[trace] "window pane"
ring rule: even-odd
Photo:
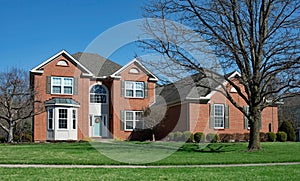
[[[133,97],[133,90],[126,90],[126,96],[129,97]]]
[[[57,77],[54,77],[53,80],[53,85],[61,85],[61,78]]]
[[[144,83],[142,82],[136,82],[136,89],[142,89],[143,91],[144,87]]]
[[[141,121],[136,121],[136,125],[135,129],[143,129],[144,124],[143,123],[145,122]]]
[[[72,94],[72,87],[64,87],[64,94]]]
[[[48,129],[52,130],[53,128],[53,109],[49,109],[48,112]]]
[[[125,84],[126,84],[125,87],[127,89],[133,89],[134,88],[134,84],[135,83],[126,81]]]
[[[126,128],[124,129],[133,129],[133,121],[126,121]]]
[[[59,128],[62,129],[67,129],[67,109],[59,109],[59,121],[58,119],[59,123]]]
[[[143,112],[135,112],[136,114],[136,120],[142,120],[143,118]]]
[[[76,110],[73,110],[72,113],[73,120],[72,124],[72,128],[75,129],[76,129],[76,119],[77,121],[76,114]]]
[[[71,78],[65,78],[64,81],[64,85],[67,86],[72,86],[73,82],[73,79]]]
[[[224,127],[224,122],[222,117],[215,117],[215,127]]]
[[[136,97],[144,97],[143,92],[142,90],[136,90]]]
[[[126,112],[126,120],[133,120],[133,112]]]
[[[56,94],[60,94],[61,92],[61,86],[53,86],[53,88],[52,93]]]
[[[224,111],[223,108],[225,108],[221,105],[215,105],[215,116],[223,116],[224,115],[223,112]]]

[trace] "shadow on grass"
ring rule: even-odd
[[[237,150],[237,147],[233,144],[210,144],[201,143],[197,144],[185,144],[181,147],[180,147],[178,151],[189,152],[193,152],[210,153],[217,153],[232,152]]]

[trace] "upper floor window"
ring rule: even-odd
[[[51,77],[51,93],[54,94],[73,94],[73,78],[63,77]]]
[[[125,95],[126,97],[139,98],[144,98],[144,82],[125,81]]]
[[[90,91],[90,103],[107,103],[107,98],[108,94],[107,90],[104,86],[100,85],[94,85]]]

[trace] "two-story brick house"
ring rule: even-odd
[[[35,141],[58,140],[82,140],[86,138],[109,138],[126,139],[134,128],[143,128],[142,109],[154,103],[155,85],[158,79],[137,60],[135,59],[124,66],[121,66],[96,54],[84,53],[78,53],[71,55],[67,52],[63,50],[42,63],[30,71],[31,83],[36,92],[35,99],[40,102],[35,104],[36,112],[42,112],[34,116],[33,121]],[[42,106],[43,110],[39,110]]]
[[[34,141],[71,140],[82,140],[88,138],[103,138],[128,139],[134,129],[141,129],[145,128],[144,116],[143,111],[152,105],[158,105],[162,102],[166,103],[167,111],[164,117],[158,125],[160,129],[156,135],[158,139],[162,139],[173,131],[185,131],[224,134],[241,133],[249,133],[248,122],[240,111],[231,104],[222,94],[203,87],[195,86],[195,79],[190,83],[183,79],[177,83],[155,88],[158,78],[139,62],[136,58],[124,66],[117,64],[96,54],[86,53],[78,53],[71,55],[63,50],[42,63],[30,71],[31,83],[36,92],[35,100],[39,102],[34,105],[38,114],[33,117]],[[277,106],[266,107],[262,113],[261,132],[277,132],[278,126]],[[247,108],[247,106],[234,89],[224,82],[233,98],[241,105]],[[234,79],[240,76],[238,72],[234,72],[227,77]],[[209,85],[213,87],[219,85]]]

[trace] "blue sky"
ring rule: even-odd
[[[47,59],[56,53],[63,49],[67,50],[71,54],[82,51],[100,34],[110,28],[124,22],[140,18],[142,18],[142,13],[141,6],[146,2],[141,0],[0,0],[0,58],[1,62],[0,67],[0,71],[13,67],[17,67],[29,70]],[[112,55],[110,59],[122,65],[124,65],[132,59],[136,51],[134,46],[129,46],[129,48],[124,48]]]

